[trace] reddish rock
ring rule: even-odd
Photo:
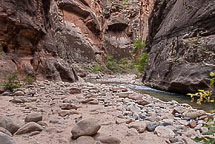
[[[143,100],[139,100],[136,102],[140,105],[144,106],[150,103],[150,102]]]
[[[81,93],[81,89],[75,88],[71,88],[70,90],[70,94],[80,94]]]
[[[68,1],[32,0],[31,2],[26,0],[17,2],[17,3],[13,0],[1,1],[0,10],[1,14],[0,17],[0,31],[1,35],[0,44],[1,42],[0,52],[4,54],[0,56],[0,77],[6,76],[12,72],[19,71],[21,76],[28,75],[36,77],[36,79],[63,80],[61,81],[72,82],[79,80],[76,72],[68,62],[85,62],[100,61],[104,60],[104,51],[106,55],[113,55],[114,59],[119,59],[126,57],[131,57],[130,50],[133,49],[132,44],[137,38],[141,37],[145,40],[148,29],[148,18],[153,6],[153,0],[147,1],[143,0],[129,1],[125,7],[122,1],[100,1],[78,0]],[[124,88],[122,91],[126,91]]]
[[[195,128],[197,124],[195,120],[191,120],[193,121],[190,121],[188,125],[192,128]]]

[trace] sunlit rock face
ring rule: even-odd
[[[149,34],[147,40],[147,51],[150,52],[148,62],[143,75],[143,82],[150,86],[165,90],[173,91],[182,93],[193,92],[200,88],[205,88],[204,79],[209,76],[209,72],[215,71],[215,60],[214,62],[215,54],[215,29],[214,25],[215,11],[215,1],[191,0],[186,1],[174,0],[170,0],[164,1],[160,0],[156,0],[154,8],[149,19]]]
[[[14,71],[19,71],[21,75],[31,75],[41,79],[45,79],[71,81],[76,81],[77,77],[74,70],[67,62],[73,63],[75,61],[80,62],[104,61],[104,55],[113,55],[114,58],[119,59],[131,56],[129,52],[133,47],[132,43],[138,38],[142,36],[145,40],[148,29],[148,17],[153,5],[153,0],[129,0],[125,1],[119,0],[62,0],[34,0],[30,1],[26,0],[0,0],[0,53],[0,64],[3,65],[4,69],[0,69],[0,76],[5,76]],[[67,78],[63,77],[62,72],[63,71],[67,73]]]

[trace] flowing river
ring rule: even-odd
[[[157,98],[161,100],[166,102],[169,101],[174,100],[180,103],[186,103],[190,105],[194,108],[200,109],[204,110],[208,112],[215,109],[215,103],[203,103],[200,105],[199,105],[194,102],[189,101],[191,100],[189,96],[184,95],[175,93],[168,92],[159,90],[145,86],[141,85],[129,84],[112,84],[115,85],[119,85],[124,87],[131,88],[133,90],[143,94],[148,94]]]

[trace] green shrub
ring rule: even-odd
[[[198,92],[193,94],[191,93],[186,94],[189,95],[191,97],[191,101],[192,103],[195,99],[195,97],[199,98],[197,100],[197,104],[201,104],[203,102],[214,102],[214,98],[212,97],[215,93],[214,90],[215,76],[215,72],[211,72],[210,75],[210,77],[206,79],[207,81],[208,79],[209,83],[208,85],[207,82],[204,81],[206,85],[207,85],[209,90],[198,90]],[[214,144],[215,142],[215,138],[213,138],[208,136],[204,136],[202,137],[196,137],[194,140],[197,142],[203,142],[205,144]],[[215,129],[215,123],[211,123],[212,121],[213,120],[209,120],[208,123],[207,123],[203,126],[206,127],[210,130],[208,132],[203,135],[214,135]],[[214,110],[211,110],[211,112],[214,112]],[[207,121],[207,119],[204,120]]]
[[[31,76],[26,76],[23,80],[25,84],[26,84],[30,85],[34,83],[33,82],[36,80]]]
[[[213,138],[208,136],[205,136],[201,137],[196,137],[194,140],[194,141],[199,142],[203,142],[205,144],[214,144],[215,142],[215,138]],[[204,124],[205,125],[203,126],[208,128],[208,132],[203,134],[204,135],[214,135],[215,131],[215,123],[211,123],[212,121],[213,120],[209,120],[208,123]]]
[[[105,61],[106,61],[105,63],[107,68],[112,71],[118,73],[126,73],[128,71],[130,63],[131,63],[131,59],[130,61],[129,58],[123,58],[119,61],[116,60],[112,57],[114,56],[105,56]]]
[[[106,67],[110,70],[114,72],[117,72],[118,70],[118,66],[117,61],[112,57],[114,56],[105,56],[106,63]]]
[[[137,71],[137,73],[141,73],[143,72],[148,59],[148,53],[146,52],[141,52],[143,51],[145,46],[145,42],[142,42],[142,37],[138,39],[134,42],[134,47],[135,47],[131,52],[131,53],[134,57],[134,60],[130,66],[129,65],[130,69],[131,69],[135,68]]]
[[[214,102],[214,98],[212,98],[212,94],[213,95],[215,94],[213,88],[215,81],[215,72],[211,72],[210,75],[210,77],[205,80],[209,80],[209,84],[208,85],[206,81],[205,84],[208,86],[209,90],[198,90],[198,92],[193,94],[191,93],[186,94],[189,95],[191,98],[192,103],[195,99],[195,97],[199,98],[197,100],[197,104],[201,104],[203,102]]]
[[[148,59],[148,53],[144,52],[138,59],[137,57],[137,63],[136,61],[137,69],[139,72],[143,72],[144,69]]]
[[[143,50],[145,46],[145,41],[143,44],[142,40],[142,37],[138,39],[134,42],[134,46],[135,48],[131,51],[130,52],[131,54],[135,56],[138,54],[138,51],[142,51]]]
[[[91,70],[91,72],[99,72],[97,71],[103,72],[104,70],[103,66],[99,64],[94,64]]]
[[[2,87],[3,86],[7,89],[11,91],[12,91],[16,88],[20,88],[22,85],[21,86],[20,82],[17,77],[18,77],[18,72],[14,72],[14,73],[9,75],[7,78],[3,78],[4,82],[2,83]]]

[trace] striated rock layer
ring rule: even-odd
[[[119,0],[114,1],[108,0],[34,0],[30,1],[26,0],[0,0],[0,64],[1,68],[0,77],[5,76],[9,73],[16,71],[33,76],[43,79],[60,80],[72,82],[78,80],[75,70],[68,64],[75,62],[83,62],[102,61],[104,54],[112,55],[117,59],[130,56],[129,50],[132,49],[132,43],[139,37],[146,37],[148,16],[151,10],[154,1],[144,0],[127,0],[125,1]]]
[[[176,0],[156,0],[153,11],[149,19],[149,34],[147,40],[147,49],[150,53],[147,65],[143,76],[143,80],[146,84],[160,89],[178,92],[182,93],[193,92],[200,88],[205,88],[204,79],[209,76],[209,72],[215,71],[215,60],[214,62],[215,54],[215,26],[215,1],[191,0],[186,1]]]

